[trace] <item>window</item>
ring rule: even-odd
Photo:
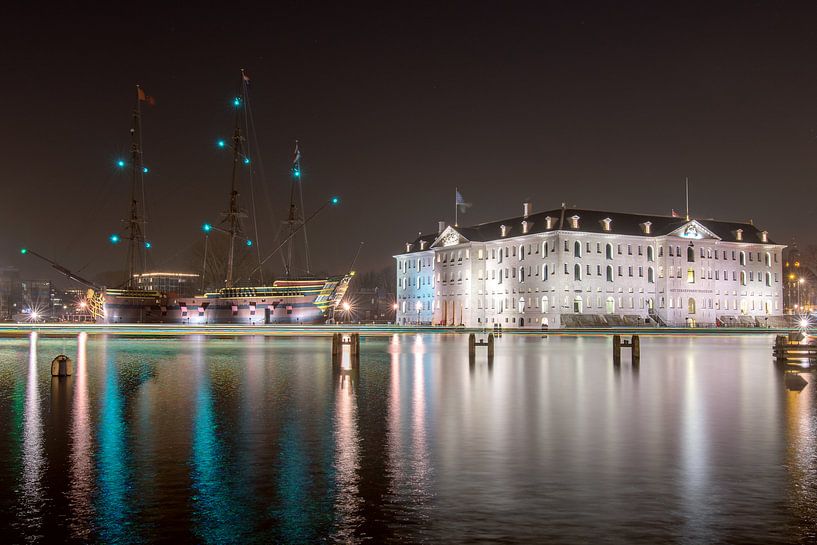
[[[606,269],[606,280],[609,282],[613,282],[613,267],[609,264]]]
[[[651,246],[647,246],[647,259],[650,263],[654,261],[654,248]]]
[[[628,255],[632,255],[632,246],[633,245],[629,244],[627,246],[627,253]]]
[[[634,267],[630,266],[628,268],[628,276],[631,277],[633,276],[633,268]]]
[[[548,279],[548,266],[547,264],[543,264],[542,267],[542,280],[544,281]]]
[[[770,267],[771,265],[771,254],[767,252],[765,255],[765,263],[767,267]]]
[[[771,286],[771,273],[767,272],[765,274],[765,285],[769,287]]]
[[[575,264],[574,267],[574,281],[580,281],[582,280],[582,276],[581,267],[579,264]]]
[[[568,240],[564,240],[564,251],[569,251],[569,245]]]
[[[695,314],[696,312],[696,302],[694,298],[689,298],[688,301],[688,313],[691,314]]]
[[[687,282],[690,283],[694,283],[695,281],[695,273],[694,269],[690,267],[687,272]]]
[[[613,258],[613,247],[611,243],[607,243],[606,246],[606,258],[612,260]]]
[[[654,270],[652,267],[648,267],[647,272],[648,283],[654,283],[655,281],[654,274]]]
[[[695,260],[695,254],[693,246],[689,246],[687,250],[687,261],[690,262],[694,262]]]
[[[519,260],[524,260],[525,256],[524,246],[520,244],[519,249]]]
[[[744,271],[740,271],[740,285],[745,286],[746,286],[746,272]]]
[[[741,251],[739,255],[740,255],[740,259],[739,262],[741,266],[745,266],[746,264],[746,253],[743,251]]]
[[[578,258],[582,257],[582,247],[580,242],[575,240],[574,245],[574,257]]]

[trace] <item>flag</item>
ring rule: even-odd
[[[296,145],[295,148],[292,162],[294,167],[298,165],[301,159],[301,154],[298,141],[296,141]]]
[[[464,213],[466,208],[470,207],[472,203],[465,202],[463,197],[459,190],[455,190],[456,196],[456,205],[460,211]]]
[[[672,209],[671,212],[671,216],[675,218],[680,217],[681,217],[679,213],[674,209]]]
[[[151,106],[155,106],[156,103],[154,97],[147,95],[141,87],[137,87],[138,99],[139,101],[144,102]]]

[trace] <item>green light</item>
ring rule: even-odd
[[[296,168],[293,171],[293,175],[295,178],[299,178],[301,175],[300,169]]]
[[[109,240],[112,244],[117,244],[120,240],[120,239],[119,235],[115,234],[111,234],[113,235],[110,235]]]
[[[233,100],[233,104],[236,108],[237,107],[241,105],[241,101],[240,97],[235,97]]]
[[[124,168],[126,164],[124,160],[120,159],[121,160],[117,160],[116,165],[120,168]]]
[[[335,196],[331,198],[330,203],[333,205],[338,205],[340,202],[340,198],[337,196]]]
[[[208,223],[204,223],[206,224],[203,224],[202,229],[205,233],[209,233],[212,229],[212,225]]]
[[[20,251],[21,254],[24,255],[28,253],[28,252],[27,248],[22,248]]]
[[[148,167],[143,167],[143,173],[148,173],[149,171]]]
[[[252,240],[248,239],[247,238],[246,245],[249,247],[251,247],[253,244]]]
[[[221,148],[225,148],[226,147],[226,143],[225,140],[221,139],[217,141],[217,146]]]
[[[152,246],[152,244],[151,243],[146,241],[145,243],[145,247],[146,249],[150,249]]]
[[[245,163],[243,164],[248,164],[250,163],[250,159],[249,157],[245,157],[243,162]]]

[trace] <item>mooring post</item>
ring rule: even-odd
[[[640,340],[639,335],[633,335],[631,339],[632,365],[639,365],[640,361]]]
[[[52,360],[52,364],[51,369],[52,376],[68,376],[72,375],[73,371],[73,367],[72,362],[66,355],[58,355]]]
[[[360,333],[353,333],[351,336],[351,345],[350,349],[351,361],[351,365],[352,369],[359,369],[360,343]]]
[[[621,336],[617,334],[613,336],[613,362],[616,366],[620,365],[621,355]]]
[[[489,362],[493,361],[494,353],[494,337],[493,333],[488,335],[487,344],[487,354]]]
[[[476,338],[474,333],[470,333],[468,341],[468,348],[469,358],[472,359],[475,357],[476,347]]]

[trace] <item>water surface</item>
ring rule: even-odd
[[[363,338],[360,371],[332,371],[329,338],[291,337],[136,339],[95,337],[0,339],[0,520],[5,542],[388,543],[808,543],[817,540],[817,385],[811,372],[802,375],[812,383],[800,393],[788,391],[770,359],[771,337],[643,337],[641,366],[613,368],[609,337],[505,336],[498,340],[493,365],[479,352],[475,365],[468,365],[466,336],[429,334]],[[67,353],[76,364],[73,377],[51,378],[50,361],[59,353]]]

